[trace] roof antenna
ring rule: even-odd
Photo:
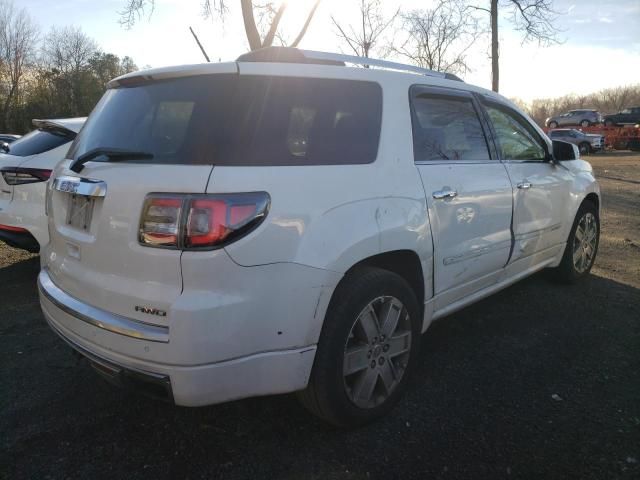
[[[189,31],[190,30],[192,34],[207,62],[210,62],[210,60],[205,50],[199,40],[196,34],[192,28],[193,27],[189,27]]]

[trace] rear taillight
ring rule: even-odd
[[[253,192],[249,193],[204,195],[152,194],[147,197],[144,205],[140,223],[139,240],[142,245],[155,247],[187,250],[210,249],[222,247],[243,236],[258,226],[267,215],[270,203],[270,196],[265,192]]]
[[[50,177],[52,171],[47,169],[24,168],[10,167],[5,167],[0,169],[0,172],[8,185],[14,186],[47,181]]]

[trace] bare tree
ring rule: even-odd
[[[557,28],[553,25],[558,13],[553,8],[553,0],[503,0],[501,4],[496,0],[489,0],[489,5],[472,5],[473,9],[487,13],[490,17],[491,29],[492,88],[496,93],[499,89],[499,56],[498,19],[501,8],[505,9],[507,14],[516,30],[523,32],[523,42],[536,41],[541,45],[548,45],[557,42]]]
[[[427,10],[414,10],[402,15],[403,21],[402,30],[405,34],[405,38],[396,46],[391,47],[393,52],[407,59],[412,63],[425,68],[457,74],[469,71],[466,56],[467,52],[478,38],[480,31],[477,18],[469,14],[468,10],[462,0],[441,0],[434,8]]]
[[[386,18],[382,11],[382,4],[381,0],[360,0],[358,21],[356,25],[340,23],[332,14],[331,19],[337,30],[337,34],[347,45],[349,49],[357,56],[369,58],[371,51],[377,47],[383,35],[396,19],[400,13],[399,7],[395,13]]]
[[[3,0],[0,4],[0,79],[5,95],[2,114],[2,131],[6,128],[9,121],[11,106],[18,94],[28,65],[34,58],[36,43],[38,39],[38,28],[25,10],[16,11],[12,2]]]
[[[265,47],[272,46],[276,38],[283,39],[278,34],[281,21],[287,9],[288,3],[283,0],[276,6],[276,2],[264,2],[258,3],[251,0],[238,0],[240,4],[244,26],[250,50],[255,50]],[[143,16],[147,14],[151,16],[155,7],[155,0],[127,0],[124,9],[119,12],[121,17],[120,21],[126,28],[130,28]],[[229,12],[232,0],[202,0],[203,17],[208,18],[216,17],[224,19]],[[289,46],[297,47],[305,35],[314,16],[322,0],[315,0],[300,28],[299,32]],[[256,10],[267,8],[267,16],[262,18],[268,18],[268,28],[261,34],[256,21]]]
[[[98,51],[97,43],[83,32],[79,27],[68,26],[62,28],[52,27],[49,33],[45,36],[42,46],[42,62],[49,70],[61,75],[59,76],[60,80],[66,83],[70,97],[70,102],[73,114],[78,114],[83,111],[82,100],[82,83],[87,80],[85,73],[89,68],[91,60]]]
[[[63,73],[78,72],[88,65],[90,59],[97,52],[98,48],[97,43],[82,31],[79,27],[70,26],[66,26],[61,28],[53,27],[45,37],[42,46],[43,61],[51,68],[55,68]]]

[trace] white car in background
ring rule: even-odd
[[[46,120],[32,120],[36,129],[4,147],[4,153],[0,154],[0,240],[12,246],[36,253],[49,240],[45,206],[46,182],[57,163],[64,159],[71,143],[82,126],[86,117],[77,118]]]

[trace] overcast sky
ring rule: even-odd
[[[640,0],[555,0],[554,7],[560,14],[556,20],[561,44],[544,48],[534,43],[522,44],[520,33],[511,30],[507,16],[500,19],[501,25],[501,93],[509,97],[519,97],[526,100],[570,93],[587,93],[603,88],[640,83]],[[77,25],[96,40],[104,51],[131,56],[139,66],[160,66],[201,62],[203,58],[188,29],[189,25],[195,29],[212,60],[233,60],[247,49],[239,8],[235,7],[224,22],[202,19],[202,0],[156,0],[156,8],[149,19],[146,15],[129,31],[119,25],[119,13],[127,0],[15,0],[16,7],[25,7],[45,32],[52,26]],[[300,48],[340,51],[341,47],[329,18],[332,13],[345,22],[354,17],[355,0],[324,0]],[[463,76],[467,82],[490,88],[490,64],[487,41],[481,41],[470,52],[468,61],[473,71]],[[290,0],[290,10],[283,19],[284,30],[293,38],[295,27],[301,23],[305,8],[312,0]],[[407,9],[430,5],[430,0],[389,1],[384,1],[385,7],[391,11],[400,5]]]

